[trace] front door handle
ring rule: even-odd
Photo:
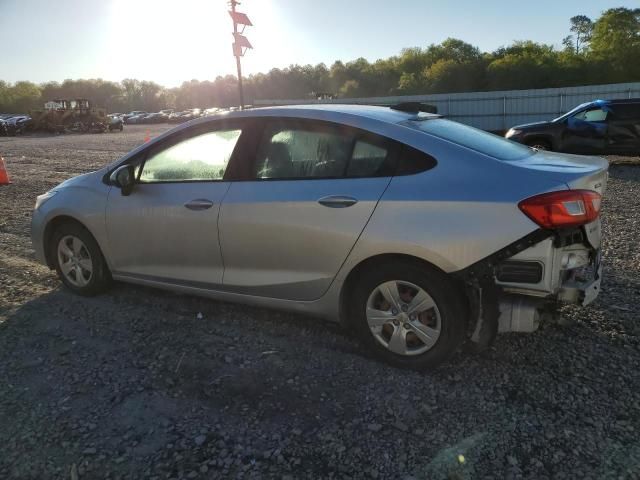
[[[200,210],[205,210],[211,208],[215,203],[207,199],[194,199],[184,204],[185,207],[191,210],[199,211]]]
[[[327,196],[319,199],[318,203],[324,206],[331,208],[344,208],[349,207],[357,203],[358,201],[357,199],[347,196],[343,196],[337,195],[335,196]]]

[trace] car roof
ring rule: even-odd
[[[640,103],[640,98],[629,98],[627,99],[622,99],[600,100],[596,100],[590,103],[595,103],[616,104],[635,104]]]
[[[423,120],[441,118],[440,115],[422,112],[416,113],[393,109],[389,107],[366,105],[340,104],[306,104],[304,105],[293,105],[253,108],[245,110],[227,111],[217,113],[213,115],[196,118],[175,127],[154,138],[151,142],[140,145],[124,156],[118,162],[125,160],[151,145],[161,141],[169,135],[173,135],[197,125],[201,125],[226,119],[283,117],[344,123],[376,133],[385,135],[390,133],[384,124],[396,126],[409,120]],[[191,113],[187,109],[184,114]]]
[[[417,118],[417,114],[393,109],[386,106],[363,105],[351,104],[310,104],[308,105],[295,105],[275,107],[264,107],[252,110],[255,111],[269,111],[276,115],[279,113],[312,112],[332,112],[369,118],[390,123],[397,123],[408,120]],[[421,116],[425,116],[424,112]]]
[[[206,118],[210,121],[219,118],[274,117],[293,117],[323,120],[334,120],[339,122],[343,116],[357,117],[392,124],[397,124],[405,121],[440,117],[439,115],[421,112],[417,113],[397,110],[384,106],[345,104],[304,104],[302,105],[292,105],[254,108],[240,111],[224,112]]]

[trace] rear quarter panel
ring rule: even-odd
[[[347,269],[371,256],[387,253],[403,253],[421,258],[448,272],[460,270],[486,257],[539,228],[518,209],[518,201],[540,193],[567,188],[566,184],[547,172],[537,171],[517,167],[517,162],[510,163],[496,160],[466,148],[425,135],[419,148],[434,156],[439,163],[433,169],[414,175],[394,177],[391,182],[348,260]]]

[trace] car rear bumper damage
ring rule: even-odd
[[[494,333],[515,332],[532,332],[536,330],[542,317],[546,314],[553,311],[561,304],[587,305],[594,301],[600,290],[602,271],[599,236],[594,237],[592,228],[588,225],[563,231],[538,230],[477,263],[454,274],[466,284],[471,307],[472,339],[478,340],[483,330]]]

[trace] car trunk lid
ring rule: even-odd
[[[544,172],[565,183],[569,189],[583,189],[595,191],[603,196],[608,176],[608,161],[601,157],[573,155],[542,151],[538,151],[533,155],[512,163],[519,167]]]

